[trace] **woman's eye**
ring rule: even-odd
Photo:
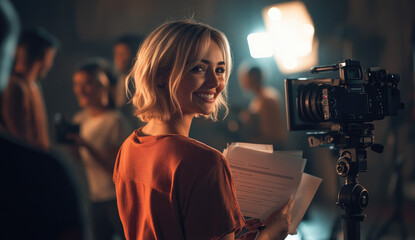
[[[195,67],[190,71],[195,72],[204,72],[205,70],[206,69],[202,66],[197,66]]]
[[[225,72],[225,68],[220,67],[216,69],[216,73],[221,74],[223,74]]]

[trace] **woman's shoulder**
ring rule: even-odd
[[[203,151],[216,152],[217,150],[195,139],[185,136],[177,134],[173,134],[166,138],[166,139],[172,143],[175,144],[179,145],[183,145],[187,147],[189,147],[193,149]]]
[[[177,152],[179,154],[185,159],[199,159],[205,161],[219,161],[221,162],[224,158],[222,154],[217,150],[195,139],[187,137],[181,135],[177,135],[167,140],[170,144],[174,145]]]
[[[223,155],[217,150],[199,141],[189,137],[177,134],[171,134],[152,136],[142,136],[140,129],[136,129],[128,138],[127,144],[130,144],[133,148],[138,147],[148,149],[152,149],[158,151],[163,151],[166,156],[173,156],[178,159],[223,159]]]
[[[219,175],[222,176],[222,174],[227,172],[228,166],[226,162],[225,157],[217,150],[205,144],[194,139],[183,137],[178,136],[174,141],[178,144],[176,149],[174,155],[179,162],[176,173],[179,179],[184,179],[184,181],[189,181],[190,179],[194,179],[190,181],[205,181],[201,179],[210,179],[205,183],[209,182],[214,181],[213,178],[217,178]]]

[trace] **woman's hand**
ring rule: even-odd
[[[69,145],[68,144],[68,149],[74,158],[74,159],[81,160],[79,149],[81,146],[85,146],[86,144],[82,137],[78,134],[74,133],[67,133],[66,137],[74,141],[73,144]]]
[[[265,226],[263,222],[259,219],[255,218],[251,218],[246,220],[245,221],[245,228],[250,231],[254,231],[260,229],[260,228]]]
[[[290,223],[291,225],[291,211],[294,204],[295,203],[292,197],[283,207],[275,211],[268,216],[264,221],[265,229],[261,231],[257,239],[260,240],[281,240],[285,239],[288,234]]]

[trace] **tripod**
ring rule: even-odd
[[[363,123],[349,123],[341,126],[341,131],[320,135],[316,135],[319,137],[309,137],[309,143],[311,147],[319,146],[332,145],[340,149],[340,155],[336,167],[337,174],[345,178],[344,185],[339,189],[337,205],[344,211],[341,217],[343,221],[343,228],[344,240],[360,240],[360,222],[364,221],[366,216],[362,211],[368,206],[369,200],[369,196],[368,191],[358,182],[358,173],[367,171],[367,147],[371,147],[371,149],[377,152],[382,152],[383,146],[374,143],[374,138],[372,132],[374,128],[373,124]]]
[[[366,149],[356,148],[348,148],[346,149],[342,149],[340,153],[340,157],[337,164],[336,169],[338,175],[345,177],[345,183],[339,191],[337,205],[345,212],[340,216],[343,220],[343,232],[345,240],[352,240],[360,239],[360,222],[365,220],[366,216],[362,211],[367,207],[369,200],[369,196],[368,192],[358,181],[359,166],[359,161],[365,165],[366,165]]]

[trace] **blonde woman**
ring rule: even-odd
[[[142,44],[137,54],[137,59],[129,76],[134,80],[135,90],[132,100],[136,116],[148,124],[133,132],[120,148],[114,170],[113,178],[116,186],[117,199],[119,212],[127,239],[234,239],[236,234],[244,227],[244,219],[239,208],[229,166],[221,153],[206,145],[188,137],[192,119],[199,116],[216,120],[220,107],[226,111],[226,85],[230,76],[232,62],[228,41],[223,33],[207,25],[188,20],[181,20],[165,23],[154,30]],[[263,223],[267,226],[261,232],[245,235],[244,238],[252,239],[257,235],[257,239],[282,239],[286,237],[290,220],[289,212],[292,206],[291,200],[285,207],[273,213]],[[248,229],[255,228],[262,224],[258,222],[250,222]]]

